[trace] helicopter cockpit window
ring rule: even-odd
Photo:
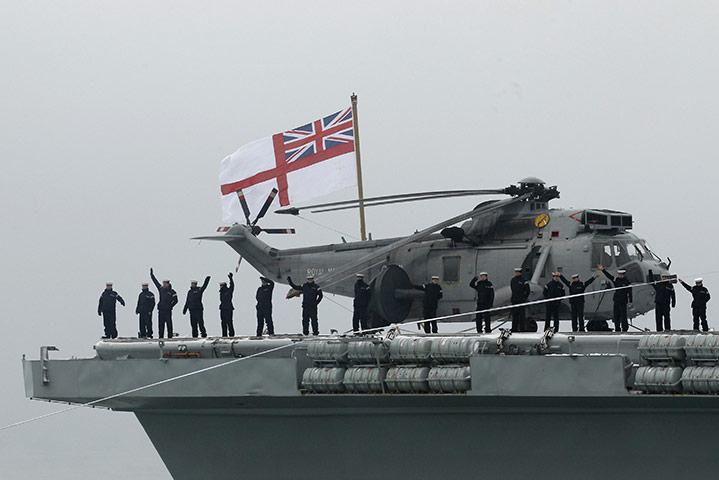
[[[640,244],[636,243],[627,243],[626,245],[628,254],[632,259],[636,260],[640,260],[640,261],[644,259],[645,253],[643,249]]]
[[[623,265],[631,261],[631,259],[628,253],[626,248],[623,243],[618,242],[614,241],[613,244],[614,252],[614,256],[616,260],[617,266]]]
[[[613,261],[612,250],[612,246],[609,244],[598,243],[594,243],[592,247],[592,267],[596,266],[597,264],[601,264],[606,267],[612,266]]]
[[[460,256],[451,256],[449,257],[443,257],[443,282],[455,282],[459,281],[460,261]]]
[[[646,242],[643,242],[643,246],[645,251],[646,251],[650,258],[656,261],[660,262],[661,260],[658,255],[654,253]]]

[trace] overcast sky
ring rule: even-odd
[[[349,105],[349,94],[358,92],[366,195],[441,189],[503,187],[533,174],[562,191],[554,207],[610,208],[634,213],[635,232],[675,262],[672,268],[688,281],[701,274],[719,299],[719,266],[716,257],[716,151],[719,72],[717,2],[506,2],[348,2],[28,1],[6,0],[0,3],[0,148],[0,200],[3,206],[0,294],[5,345],[0,354],[0,426],[62,408],[24,399],[20,360],[23,353],[37,359],[40,345],[58,345],[55,357],[88,356],[103,330],[94,310],[105,281],[111,280],[130,305],[117,313],[120,336],[138,332],[133,304],[151,265],[184,296],[189,279],[213,275],[213,287],[234,268],[238,257],[226,245],[188,241],[191,236],[213,233],[220,220],[218,161],[244,143],[305,123]],[[0,433],[0,477],[29,479],[124,478],[170,478],[163,465],[132,414],[84,409]],[[367,221],[374,238],[407,234],[471,208],[477,200],[465,199],[368,210]],[[339,241],[338,235],[295,218],[268,216],[262,226],[298,228],[296,238],[263,238],[279,248]],[[245,263],[237,279],[235,326],[240,334],[252,334],[257,273]],[[299,332],[299,301],[285,301],[283,286],[275,294],[276,325],[279,332]],[[320,308],[321,329],[350,327],[350,313],[329,301]],[[346,213],[312,217],[315,221],[358,236],[357,217]],[[690,327],[689,295],[681,290],[673,320],[677,327]],[[206,307],[209,334],[220,334],[215,307]],[[719,328],[719,300],[709,307],[709,324]],[[176,330],[189,334],[188,319],[176,313]],[[345,190],[330,199],[352,198],[354,192]],[[216,292],[209,291],[205,303],[214,305]],[[334,297],[339,304],[349,306],[352,300]]]

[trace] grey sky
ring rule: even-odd
[[[117,315],[120,335],[137,333],[134,301],[151,265],[184,296],[189,279],[212,275],[213,288],[235,265],[238,257],[225,245],[188,241],[191,236],[213,233],[220,219],[218,161],[244,143],[305,123],[349,104],[350,92],[358,92],[366,194],[371,195],[435,189],[503,187],[527,175],[537,175],[563,192],[553,206],[611,208],[634,213],[636,233],[648,239],[658,253],[673,258],[675,271],[689,280],[702,273],[709,289],[719,295],[715,240],[716,152],[719,71],[717,2],[302,2],[75,1],[33,2],[6,0],[0,4],[0,156],[3,165],[0,186],[3,211],[0,295],[5,346],[0,354],[0,426],[61,407],[25,400],[19,359],[24,352],[36,359],[40,345],[58,345],[58,356],[89,356],[102,331],[95,304],[107,279],[130,304]],[[160,460],[133,415],[84,409],[0,433],[0,472],[3,478],[57,479],[84,478],[169,478]],[[375,238],[406,234],[473,207],[474,200],[466,199],[369,210],[368,225]],[[339,236],[296,219],[269,217],[262,225],[297,227],[297,238],[263,238],[278,247],[336,242]],[[238,276],[236,327],[241,334],[253,333],[256,274],[246,263]],[[284,301],[284,286],[274,295],[278,331],[299,331],[299,301]],[[350,314],[328,301],[320,309],[321,330],[349,327]],[[330,214],[312,219],[356,235],[356,215]],[[690,327],[688,293],[680,291],[674,325]],[[215,292],[206,294],[208,331],[219,334],[219,321],[214,315]],[[709,307],[710,324],[719,328],[719,302]],[[188,318],[175,314],[180,333],[189,333]],[[349,198],[355,193],[347,190],[330,198]],[[335,297],[347,307],[351,300]]]

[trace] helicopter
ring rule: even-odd
[[[671,260],[664,261],[654,253],[645,240],[631,232],[633,221],[632,214],[606,209],[572,209],[550,208],[549,202],[559,197],[559,191],[536,177],[529,177],[505,188],[486,190],[453,190],[392,195],[281,209],[274,213],[298,215],[301,210],[310,209],[314,212],[334,211],[359,207],[463,196],[503,195],[509,198],[484,201],[471,210],[404,237],[392,238],[284,249],[273,248],[256,237],[263,232],[272,234],[295,233],[293,229],[263,229],[256,224],[266,213],[276,194],[274,189],[253,222],[241,191],[237,193],[248,223],[217,228],[222,235],[195,237],[199,239],[224,241],[263,275],[287,285],[287,277],[302,279],[312,275],[325,292],[352,298],[355,273],[362,273],[373,288],[369,307],[372,327],[381,327],[421,318],[421,293],[413,285],[428,283],[431,276],[439,276],[444,295],[439,304],[437,316],[453,316],[445,321],[467,322],[474,319],[460,314],[476,310],[476,293],[468,283],[482,271],[487,271],[495,287],[495,307],[510,305],[509,283],[517,267],[530,282],[530,301],[542,299],[542,286],[550,279],[553,271],[558,271],[568,278],[575,273],[585,280],[597,273],[600,264],[612,272],[623,268],[632,284],[655,280],[669,271]],[[585,320],[606,320],[612,317],[612,293],[597,293],[586,297]],[[654,309],[654,290],[650,285],[633,287],[634,301],[628,312],[630,319]],[[527,307],[527,318],[539,319],[544,317],[544,306],[540,304]],[[603,277],[588,288],[588,292],[611,288],[611,284]],[[569,304],[562,302],[560,319],[570,318]],[[288,298],[299,293],[290,289]]]

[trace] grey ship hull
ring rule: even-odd
[[[717,399],[670,397],[587,398],[425,397],[338,397],[304,398],[248,405],[244,408],[172,410],[136,412],[137,416],[172,475],[177,480],[204,478],[227,479],[354,479],[383,478],[406,479],[469,478],[574,478],[597,479],[624,478],[682,478],[689,470],[706,479],[716,471],[717,459],[714,440],[719,422]]]
[[[75,403],[99,401],[98,406],[135,413],[174,479],[351,479],[384,478],[409,479],[454,478],[459,476],[509,478],[674,478],[691,473],[698,478],[713,476],[717,465],[713,439],[719,425],[719,399],[716,395],[682,394],[651,394],[637,390],[634,377],[638,367],[649,364],[638,352],[639,335],[559,335],[547,340],[536,334],[518,334],[506,339],[500,353],[497,335],[481,336],[482,348],[463,360],[471,372],[471,386],[460,393],[391,393],[391,389],[378,394],[320,393],[303,387],[303,373],[319,364],[309,353],[308,342],[296,339],[236,340],[113,341],[97,344],[98,357],[87,359],[23,361],[27,395],[32,398]],[[112,395],[210,367],[218,368],[119,396]],[[256,358],[242,358],[283,345],[288,347]],[[318,341],[332,343],[359,340],[331,338]],[[194,352],[201,358],[182,357],[180,352]]]

